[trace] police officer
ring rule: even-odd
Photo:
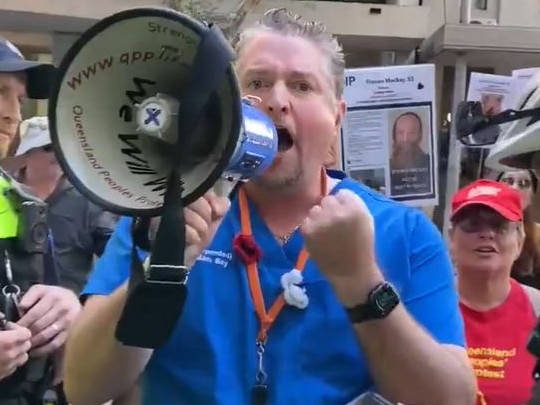
[[[13,244],[0,240],[0,310],[4,319],[0,324],[0,405],[31,405],[47,403],[53,404],[59,403],[54,397],[44,398],[50,391],[54,378],[61,378],[60,362],[52,361],[61,357],[68,329],[80,311],[80,305],[78,299],[72,291],[56,286],[43,284],[47,266],[46,253],[36,250],[12,249]],[[55,68],[51,65],[26,60],[17,48],[7,40],[0,38],[0,158],[5,158],[14,148],[21,118],[21,103],[25,98],[38,99],[47,99]],[[0,227],[7,226],[5,222],[0,219]],[[3,171],[2,178],[10,180]],[[13,311],[17,312],[17,316],[13,318]]]

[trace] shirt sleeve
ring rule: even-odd
[[[124,217],[119,220],[115,229],[108,242],[102,255],[97,261],[94,268],[90,274],[86,285],[82,292],[81,297],[82,301],[90,295],[108,295],[114,291],[129,279],[130,273],[132,243],[131,232],[131,219]],[[147,253],[139,251],[139,256],[141,260],[145,259]]]
[[[465,339],[464,324],[459,307],[459,299],[456,287],[453,266],[445,243],[440,233],[433,223],[422,213],[414,211],[411,223],[409,253],[410,267],[411,271],[409,280],[404,289],[402,299],[408,311],[439,343],[456,345],[465,347]]]

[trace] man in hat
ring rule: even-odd
[[[92,267],[95,256],[101,255],[116,223],[116,216],[95,205],[77,191],[75,187],[68,181],[54,154],[47,117],[36,116],[22,122],[20,128],[20,143],[14,156],[10,158],[10,165],[16,172],[14,177],[30,189],[33,193],[47,204],[47,222],[54,238],[54,247],[55,262],[58,270],[59,284],[79,294],[86,282],[86,278]]]
[[[0,333],[0,404],[15,403],[23,405],[41,402],[45,395],[51,396],[52,377],[48,371],[51,358],[61,350],[67,337],[67,330],[80,311],[80,305],[75,294],[69,290],[56,286],[42,284],[46,273],[55,269],[46,269],[45,254],[25,251],[20,249],[17,241],[22,235],[17,234],[14,239],[0,239],[0,287],[9,286],[22,292],[15,297],[15,307],[20,319],[14,323],[5,318]],[[6,157],[15,150],[18,142],[18,129],[21,122],[21,104],[25,98],[38,99],[48,98],[55,69],[52,65],[26,60],[18,49],[4,38],[0,38],[0,159]],[[4,294],[0,299],[0,312],[5,313],[8,301]],[[3,181],[12,186],[16,183],[0,168]],[[0,217],[0,226],[5,223]]]

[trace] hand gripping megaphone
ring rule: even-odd
[[[185,301],[188,270],[184,264],[185,226],[182,208],[200,197],[221,180],[243,181],[261,174],[270,166],[277,152],[277,133],[270,119],[242,98],[232,64],[234,52],[217,26],[198,22],[180,13],[165,8],[135,8],[120,12],[102,20],[85,32],[68,51],[59,68],[59,76],[49,103],[49,116],[52,141],[59,162],[69,180],[87,198],[111,212],[134,217],[132,261],[128,298],[116,332],[117,339],[126,345],[153,348],[163,345],[172,333]],[[161,221],[151,248],[150,262],[144,265],[139,261],[136,247],[148,247],[148,229],[150,217],[161,216]]]

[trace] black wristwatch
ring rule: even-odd
[[[366,303],[360,304],[350,308],[345,308],[349,317],[350,321],[354,324],[372,320],[382,319],[388,316],[399,303],[400,301],[399,297],[394,287],[389,283],[383,282],[379,284],[370,292]]]

